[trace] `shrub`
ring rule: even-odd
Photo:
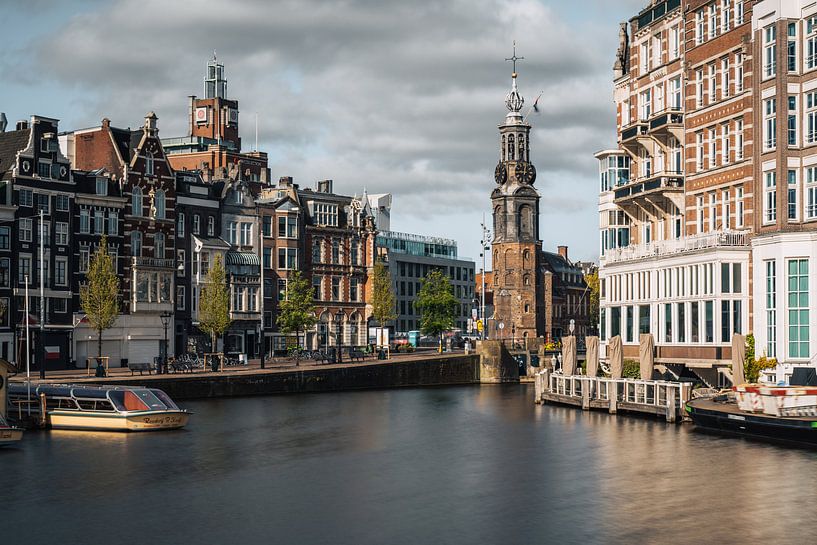
[[[623,365],[622,374],[623,378],[640,379],[640,363],[636,360],[628,359],[623,360]]]
[[[746,337],[746,346],[744,364],[744,372],[745,378],[748,383],[755,383],[758,381],[761,371],[768,369],[776,368],[778,361],[774,358],[767,358],[765,354],[760,358],[755,358],[755,340],[753,334],[749,333]]]

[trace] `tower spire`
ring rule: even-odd
[[[513,70],[512,77],[515,79],[517,75],[516,66],[516,62],[524,59],[524,57],[518,57],[516,54],[516,43],[514,39],[513,44],[513,55],[509,58],[505,58],[506,61],[512,61],[513,65]]]
[[[511,90],[506,97],[506,105],[510,113],[518,113],[522,108],[524,104],[524,99],[518,91],[516,65],[517,61],[524,60],[524,57],[518,56],[516,54],[516,43],[514,40],[513,45],[513,55],[509,58],[505,58],[506,61],[510,61],[513,63],[512,82],[512,86]]]

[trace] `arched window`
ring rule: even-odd
[[[135,216],[143,216],[143,197],[141,188],[135,187],[132,191],[132,214]]]
[[[525,286],[529,286],[530,284],[530,275],[528,274],[526,274],[523,279],[523,283]]]
[[[161,219],[165,219],[165,208],[166,210],[165,201],[165,191],[161,189],[155,192],[154,200],[154,204],[156,212],[156,218]]]
[[[502,161],[506,161],[506,156],[507,158],[506,151],[506,136],[502,134],[501,143],[501,159]]]
[[[510,249],[506,249],[504,255],[504,269],[508,269],[512,268],[511,261],[511,255],[512,251]]]
[[[165,255],[165,240],[163,232],[157,232],[153,234],[154,242],[154,257],[158,259],[164,259]]]
[[[515,135],[512,134],[508,135],[508,143],[507,147],[508,153],[508,160],[514,160],[515,156],[515,143],[514,136]]]
[[[525,136],[520,134],[519,139],[519,146],[518,144],[519,152],[519,160],[525,161],[526,159],[526,153]]]
[[[502,236],[504,233],[504,224],[503,211],[501,206],[497,206],[494,210],[493,216],[494,220],[494,234],[497,236]]]
[[[153,153],[149,152],[145,152],[145,173],[148,175],[154,175],[154,158]]]
[[[530,267],[530,251],[526,249],[523,253],[523,268],[525,269],[529,269]],[[527,281],[526,284],[527,286]]]
[[[142,236],[141,232],[137,231],[132,231],[130,236],[131,240],[131,255],[137,257],[141,257],[142,253]]]
[[[208,236],[214,236],[214,217],[212,216],[208,216],[207,227],[207,232]]]
[[[532,210],[530,205],[523,205],[519,208],[517,217],[518,223],[518,236],[521,238],[528,238],[532,236]]]

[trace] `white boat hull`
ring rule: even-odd
[[[14,444],[18,442],[22,439],[23,431],[22,429],[14,428],[0,428],[0,447]]]
[[[130,431],[135,432],[169,430],[183,428],[188,422],[190,413],[182,410],[170,410],[166,411],[143,411],[124,413],[96,412],[86,411],[48,411],[48,425],[53,429],[66,429],[104,431]]]

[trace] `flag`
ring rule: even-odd
[[[541,97],[541,93],[536,99],[534,103],[533,104],[533,110],[537,113],[541,112],[540,111],[538,106],[538,102]]]

